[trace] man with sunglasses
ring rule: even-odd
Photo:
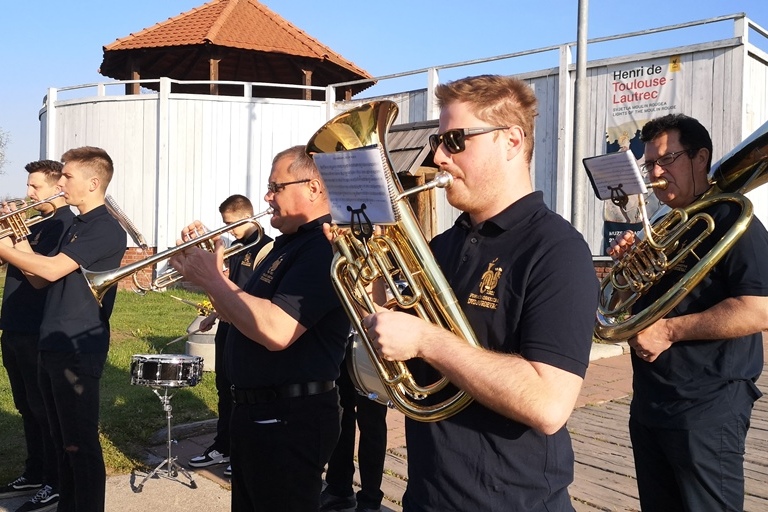
[[[273,211],[271,225],[281,232],[274,242],[273,248],[257,267],[248,283],[241,289],[222,272],[223,246],[218,241],[216,254],[192,247],[173,256],[170,263],[188,280],[206,291],[220,317],[230,323],[226,345],[227,372],[232,384],[233,410],[230,423],[233,511],[317,512],[322,485],[322,472],[339,438],[339,397],[335,384],[345,352],[349,323],[331,283],[329,270],[333,253],[322,231],[322,224],[330,221],[330,207],[324,185],[311,157],[306,154],[304,146],[295,146],[280,153],[274,158],[265,200]],[[200,227],[197,221],[182,231],[182,240],[194,238]]]
[[[231,384],[225,366],[226,342],[229,325],[226,321],[220,321],[214,338],[215,348],[215,380],[218,397],[218,417],[215,440],[202,454],[191,458],[188,463],[190,467],[199,468],[219,464],[229,464],[224,471],[224,476],[231,476],[229,423],[232,409]],[[272,247],[272,239],[261,231],[255,223],[239,224],[229,232],[235,238],[233,245],[247,246],[253,244],[249,249],[230,256],[226,262],[228,278],[241,288],[248,282],[258,264]],[[239,221],[253,217],[254,213],[252,203],[246,196],[236,194],[226,198],[219,206],[219,211],[225,224],[230,225]],[[220,316],[215,311],[200,323],[200,330],[209,331]]]
[[[671,313],[631,339],[634,395],[631,405],[629,427],[633,448],[640,501],[642,510],[743,510],[744,492],[743,456],[745,440],[754,401],[762,395],[755,384],[763,368],[763,345],[761,331],[768,329],[768,262],[764,256],[768,251],[768,234],[756,216],[733,247]],[[673,208],[684,208],[694,203],[709,188],[708,175],[711,163],[712,144],[708,131],[695,119],[679,113],[650,120],[642,129],[641,139],[645,144],[645,169],[654,180],[664,178],[668,183],[667,188],[653,190],[659,200]],[[637,312],[648,308],[681,279],[711,248],[733,224],[741,209],[734,203],[721,202],[702,210],[715,220],[715,230],[696,250],[662,278],[634,307]],[[623,258],[635,242],[634,233],[628,232],[611,246],[608,253],[615,259]],[[682,237],[681,245],[691,240],[703,230],[703,223],[699,223]]]
[[[453,184],[446,191],[449,204],[463,211],[452,228],[432,240],[431,247],[484,351],[476,349],[446,330],[403,312],[382,311],[364,318],[364,325],[383,359],[408,361],[418,382],[433,382],[435,369],[475,399],[467,408],[440,422],[420,422],[406,418],[409,480],[402,504],[405,512],[489,510],[573,511],[567,489],[573,478],[574,456],[566,424],[578,396],[588,364],[596,306],[597,282],[587,244],[570,224],[545,206],[542,193],[533,191],[530,169],[537,102],[531,87],[515,78],[485,75],[439,85],[436,94],[440,108],[439,133],[429,138],[436,165],[453,176]]]

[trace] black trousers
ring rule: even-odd
[[[641,510],[651,512],[695,512],[708,510],[731,511],[742,511],[744,499],[744,472],[743,468],[746,436],[749,425],[749,414],[734,414],[730,420],[709,427],[689,430],[653,428],[643,425],[630,416],[629,428],[633,449]]]
[[[353,495],[354,457],[354,449],[357,426],[360,432],[358,447],[358,461],[361,484],[361,489],[357,494],[358,507],[375,509],[379,507],[383,498],[381,486],[387,443],[387,426],[386,421],[387,407],[361,395],[355,389],[344,361],[341,367],[340,377],[336,381],[339,389],[342,412],[340,437],[328,464],[326,475],[327,492],[336,496],[349,496]]]
[[[106,353],[79,353],[41,351],[39,381],[45,403],[53,441],[59,462],[59,495],[58,512],[103,512],[105,507],[105,495],[106,473],[99,437],[99,385],[107,355]]]
[[[225,361],[226,333],[229,325],[220,321],[215,340],[215,381],[218,398],[218,411],[217,430],[214,442],[211,448],[216,450],[225,455],[230,455],[230,422],[232,411],[231,381],[229,379],[226,369]]]
[[[340,429],[338,392],[334,389],[317,395],[275,400],[271,402],[251,405],[245,404],[234,404],[231,424],[232,512],[317,512],[322,484],[322,472],[338,439]]]
[[[0,341],[2,348],[2,360],[8,375],[14,403],[21,416],[27,451],[27,457],[23,476],[33,482],[44,483],[58,489],[58,471],[56,454],[52,441],[43,398],[38,381],[38,334],[21,333],[10,331],[3,331]]]

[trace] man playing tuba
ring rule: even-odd
[[[753,217],[744,234],[698,285],[694,287],[670,313],[630,339],[634,375],[629,427],[633,448],[640,501],[642,510],[743,510],[744,494],[743,463],[745,440],[754,401],[762,395],[755,383],[763,368],[763,344],[761,331],[768,329],[768,235],[758,219]],[[641,139],[645,144],[645,169],[653,180],[664,178],[668,183],[666,189],[653,189],[659,200],[672,208],[682,208],[692,205],[709,189],[708,174],[711,164],[712,144],[708,131],[695,119],[679,113],[651,120],[642,129]],[[695,251],[666,273],[632,308],[635,313],[653,304],[685,275],[734,222],[740,213],[732,202],[718,202],[702,210],[715,220],[715,231]],[[607,251],[615,260],[625,257],[636,240],[634,233],[626,231]],[[685,244],[702,230],[694,227],[679,243]]]
[[[422,422],[406,417],[409,479],[403,502],[404,511],[533,510],[573,510],[567,490],[573,479],[574,458],[566,422],[576,402],[588,364],[597,294],[597,281],[586,242],[572,226],[545,206],[542,193],[533,191],[530,170],[533,147],[534,120],[537,113],[535,94],[525,82],[507,77],[487,75],[467,78],[438,86],[436,93],[441,110],[438,134],[430,137],[435,163],[454,178],[446,193],[449,204],[464,211],[452,227],[429,244],[482,348],[472,345],[449,331],[405,312],[384,311],[365,317],[362,323],[381,357],[389,361],[423,360],[474,399],[466,408],[440,421]],[[410,361],[415,375],[432,370],[420,361]]]

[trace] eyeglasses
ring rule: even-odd
[[[675,152],[669,153],[655,160],[646,161],[642,166],[642,171],[646,173],[650,173],[654,169],[656,165],[662,167],[670,165],[682,154],[691,152],[689,150],[685,149]]]
[[[465,138],[472,136],[487,133],[499,130],[504,130],[510,127],[497,127],[469,128],[447,130],[442,134],[434,134],[429,136],[429,143],[433,152],[436,152],[441,143],[445,144],[447,151],[452,154],[456,154],[465,150]]]
[[[267,187],[268,191],[275,194],[283,190],[286,186],[294,184],[306,183],[311,181],[311,179],[305,179],[301,180],[280,183],[274,182],[268,182]]]

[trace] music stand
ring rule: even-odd
[[[169,387],[163,386],[164,393],[161,395],[157,387],[153,387],[153,391],[160,400],[166,413],[167,429],[167,458],[160,463],[155,469],[146,475],[136,489],[136,492],[141,492],[144,484],[148,479],[156,475],[160,476],[164,476],[167,478],[176,479],[180,471],[190,482],[190,488],[195,489],[197,486],[189,472],[176,462],[176,457],[172,456],[172,445],[171,428],[172,408],[170,401],[173,395],[168,393]]]

